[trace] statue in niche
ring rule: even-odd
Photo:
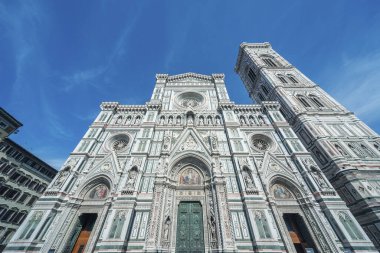
[[[213,123],[212,122],[212,118],[211,117],[207,117],[207,125],[212,125]]]
[[[70,166],[65,167],[61,172],[60,172],[58,177],[54,183],[55,188],[56,187],[60,187],[66,179],[67,178],[69,174]]]
[[[201,183],[201,178],[199,174],[192,168],[187,168],[189,169],[185,169],[181,174],[179,180],[180,178],[180,184],[185,185],[200,185]]]
[[[169,240],[169,236],[170,228],[171,221],[170,216],[167,216],[167,217],[164,224],[164,240]]]
[[[165,119],[166,118],[162,117],[160,119],[160,124],[163,125],[164,125],[165,121]]]
[[[265,124],[265,122],[262,116],[260,115],[259,117],[258,115],[259,125],[261,125]]]
[[[131,122],[131,118],[132,117],[128,116],[126,122],[126,123],[128,126]]]
[[[199,125],[204,125],[204,119],[205,118],[201,117],[199,119]]]
[[[323,176],[319,170],[313,166],[311,166],[311,169],[310,167],[312,174],[313,178],[314,178],[318,185],[322,188],[328,188],[328,185],[327,185],[325,180],[324,180]]]
[[[249,120],[250,125],[255,125],[255,122],[252,116],[251,117],[250,115]]]
[[[242,115],[240,118],[240,123],[241,125],[245,125],[246,123],[245,119]]]
[[[193,115],[190,115],[190,113],[187,117],[187,121],[188,125],[192,125],[194,120],[193,119]]]
[[[135,120],[135,125],[139,125],[140,124],[140,120],[141,120],[139,116],[137,116]]]
[[[219,117],[216,117],[216,125],[221,125],[221,121]]]
[[[248,171],[246,171],[243,173],[243,177],[246,187],[248,190],[255,189],[255,186],[253,182],[251,177],[250,176]]]
[[[210,212],[209,219],[208,218],[208,223],[210,231],[210,233],[212,240],[215,240],[216,238],[216,223],[215,219],[214,214]]]
[[[176,120],[176,124],[181,124],[181,117],[179,115]]]
[[[217,137],[216,135],[212,135],[211,137],[210,135],[210,139],[212,150],[217,150],[218,148],[218,142]]]
[[[130,190],[133,190],[134,188],[135,183],[137,175],[137,172],[135,168],[132,168],[129,172],[129,176],[127,181],[126,188]]]
[[[173,124],[173,117],[169,117],[168,124],[171,124],[169,125]]]
[[[122,121],[123,117],[121,115],[119,116],[118,117],[116,121],[115,124],[120,124]]]
[[[283,186],[279,184],[275,184],[272,188],[273,192],[275,198],[282,199],[288,199],[292,198],[292,196],[288,189]]]

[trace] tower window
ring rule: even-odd
[[[282,83],[287,83],[287,80],[282,76],[279,75],[277,76]]]
[[[266,87],[265,86],[261,86],[261,88],[265,94],[265,95],[269,95],[267,94],[269,93]]]
[[[324,107],[324,106],[321,102],[319,98],[315,96],[310,96],[311,100],[319,107]]]
[[[297,83],[299,82],[295,79],[296,78],[291,75],[289,75],[287,76],[289,80],[293,83]]]
[[[301,96],[297,96],[298,100],[306,107],[311,107],[309,103],[308,102],[305,97]]]
[[[262,58],[262,59],[267,66],[272,67],[278,67],[278,66],[273,59],[272,59],[268,57],[264,57],[266,58]]]
[[[256,79],[257,76],[256,75],[251,68],[250,68],[248,72],[248,76],[251,82],[254,83]]]
[[[258,93],[258,96],[261,101],[265,101],[265,99],[261,93]]]

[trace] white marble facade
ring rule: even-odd
[[[83,138],[68,159],[59,174],[36,204],[21,227],[16,233],[5,252],[72,252],[79,234],[80,218],[87,214],[96,215],[96,219],[83,252],[190,252],[185,249],[179,250],[178,230],[179,210],[180,203],[200,203],[201,234],[202,249],[194,252],[297,252],[283,217],[299,217],[308,233],[314,252],[377,252],[368,237],[322,172],[319,164],[306,149],[280,111],[280,103],[264,101],[260,104],[248,105],[238,105],[230,100],[225,86],[223,74],[204,75],[187,73],[173,76],[162,74],[156,75],[156,82],[151,99],[144,105],[122,105],[116,102],[105,102],[101,104],[101,111]]]

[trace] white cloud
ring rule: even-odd
[[[354,112],[358,117],[367,122],[380,122],[380,115],[378,112],[380,108],[380,52],[371,52],[371,53],[357,57],[343,57],[341,68],[336,71],[330,72],[331,78],[331,85],[333,85],[332,94],[338,101],[348,107],[348,109]]]

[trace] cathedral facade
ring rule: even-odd
[[[287,116],[281,109],[281,101],[260,100],[261,104],[239,105],[230,100],[225,86],[223,74],[203,75],[192,73],[176,75],[158,74],[151,99],[144,105],[123,105],[116,102],[102,102],[100,113],[65,163],[59,174],[36,204],[5,250],[9,252],[79,253],[86,252],[251,252],[378,252],[368,236],[332,185],[321,164],[299,137],[293,121],[289,122]],[[236,70],[245,82],[247,75],[259,81],[261,69],[255,68],[242,46]],[[254,93],[255,85],[246,83],[250,93]]]

